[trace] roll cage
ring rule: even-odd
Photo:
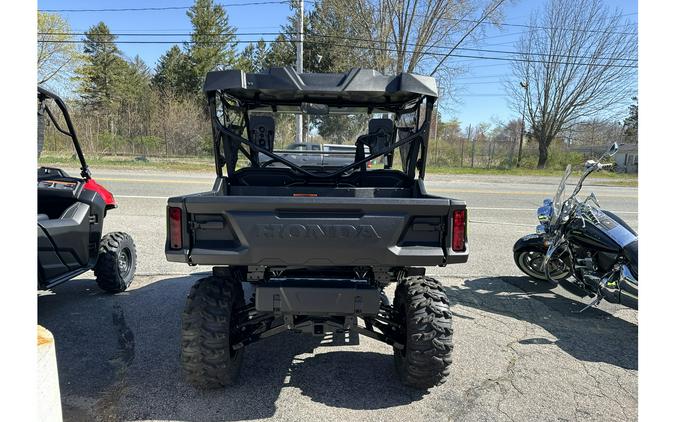
[[[211,118],[216,172],[222,178],[224,166],[228,175],[235,174],[239,152],[250,161],[252,167],[264,167],[258,158],[261,154],[286,166],[309,179],[329,181],[337,179],[351,171],[366,171],[368,161],[385,156],[385,168],[391,168],[395,149],[399,149],[404,173],[411,178],[424,178],[431,116],[437,95],[436,84],[434,78],[403,73],[395,76],[385,76],[373,70],[355,68],[346,73],[330,74],[297,73],[292,67],[270,68],[266,73],[248,73],[238,70],[213,71],[208,73],[204,86]],[[250,139],[250,112],[270,111],[275,113],[281,111],[301,112],[307,106],[322,105],[341,113],[367,112],[370,116],[374,113],[385,113],[394,115],[393,131],[370,133],[357,137],[355,162],[330,171],[315,172],[302,167],[275,153],[272,145],[258,145]],[[370,154],[365,155],[366,145]]]
[[[63,134],[71,138],[81,165],[81,176],[86,180],[91,179],[91,173],[87,164],[78,139],[75,129],[64,101],[57,95],[39,86],[37,87],[38,105],[38,137],[44,138],[44,115],[46,114],[56,129]],[[52,99],[61,112],[67,127],[67,131],[61,128],[56,117],[46,103],[48,99]]]

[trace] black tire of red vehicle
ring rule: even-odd
[[[137,262],[137,257],[135,245],[130,235],[122,232],[113,232],[105,235],[100,242],[97,262],[94,271],[98,286],[103,290],[110,293],[117,293],[125,291],[131,284],[135,274]]]
[[[408,277],[398,284],[395,294],[394,303],[395,322],[402,324],[402,332],[405,343],[403,351],[394,347],[395,366],[401,380],[404,384],[421,389],[427,389],[443,383],[449,374],[452,358],[453,342],[452,315],[448,298],[440,282],[430,277]]]
[[[210,276],[197,281],[190,291],[182,317],[181,362],[186,380],[197,388],[208,389],[218,388],[234,384],[238,378],[243,358],[243,348],[234,351],[231,347],[231,339],[234,332],[233,310],[244,305],[242,285],[233,277],[220,277]]]

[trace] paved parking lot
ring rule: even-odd
[[[247,347],[239,385],[227,389],[205,392],[193,389],[182,380],[178,361],[180,316],[190,285],[209,268],[166,263],[163,255],[165,198],[170,195],[209,189],[213,176],[153,172],[99,171],[94,176],[117,195],[121,208],[111,212],[106,222],[107,230],[125,230],[135,238],[139,253],[138,275],[130,291],[113,296],[99,292],[90,273],[39,296],[39,322],[53,332],[56,342],[65,420],[163,420],[194,421],[266,419],[283,420],[442,421],[599,420],[637,420],[637,312],[606,303],[580,314],[573,313],[589,302],[559,287],[532,282],[520,275],[511,258],[512,242],[532,230],[537,221],[533,211],[545,196],[550,196],[557,182],[556,178],[539,179],[467,176],[429,176],[428,188],[433,192],[465,199],[470,207],[471,258],[467,264],[427,270],[442,281],[454,306],[455,349],[451,376],[446,383],[425,393],[403,387],[396,378],[391,348],[368,338],[314,337],[286,333]],[[616,212],[637,229],[637,189],[590,186],[604,207]]]

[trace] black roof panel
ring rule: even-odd
[[[350,106],[363,106],[399,104],[406,104],[423,96],[438,97],[435,78],[405,73],[401,73],[395,76],[387,76],[371,69],[354,68],[344,73],[306,73],[298,74],[293,67],[275,67],[261,73],[246,73],[240,70],[211,71],[207,74],[204,86],[204,92],[222,91],[244,103],[287,104],[298,104],[302,102],[312,102]]]

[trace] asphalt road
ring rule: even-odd
[[[427,270],[442,281],[453,304],[455,335],[454,366],[448,382],[424,394],[401,386],[396,379],[391,348],[367,338],[316,338],[288,333],[248,346],[239,384],[233,388],[207,392],[196,390],[182,380],[178,361],[180,316],[190,285],[209,268],[167,263],[163,255],[166,197],[210,189],[213,175],[146,171],[98,170],[94,177],[113,192],[121,206],[106,218],[106,230],[125,230],[134,237],[139,254],[138,276],[129,291],[114,296],[99,292],[90,273],[43,294],[38,299],[39,322],[53,332],[56,342],[65,420],[172,420],[187,421],[269,419],[280,420],[442,421],[557,420],[637,420],[637,312],[603,302],[600,307],[575,315],[589,300],[576,297],[562,288],[529,282],[513,264],[511,246],[520,236],[532,232],[536,223],[535,209],[545,197],[551,197],[559,179],[491,176],[429,176],[426,181],[429,192],[465,199],[470,211],[470,260],[465,264]],[[613,211],[637,229],[637,188],[596,186],[591,182],[584,191],[594,191],[603,207]]]

